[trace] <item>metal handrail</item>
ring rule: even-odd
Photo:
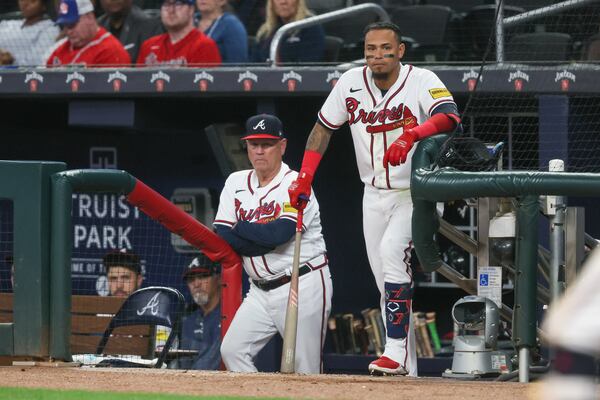
[[[372,3],[366,3],[339,10],[330,12],[286,24],[279,28],[274,35],[270,45],[269,60],[274,68],[277,64],[276,59],[277,51],[284,35],[292,30],[316,25],[343,17],[359,14],[367,11],[372,12],[378,15],[382,21],[389,21],[389,16],[385,10],[379,5]]]

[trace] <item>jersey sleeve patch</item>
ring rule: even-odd
[[[447,88],[434,88],[429,90],[430,95],[433,99],[437,99],[443,97],[449,97],[452,95],[451,94]]]
[[[284,202],[283,207],[283,212],[286,213],[296,213],[299,211],[291,205],[292,204],[288,202]]]

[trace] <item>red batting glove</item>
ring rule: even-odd
[[[300,171],[296,180],[291,183],[288,189],[290,200],[290,204],[298,210],[303,210],[306,206],[310,197],[311,191],[311,187],[313,176],[304,171]]]
[[[401,164],[406,162],[407,156],[413,146],[414,142],[418,140],[417,134],[411,129],[406,129],[402,134],[397,140],[392,143],[385,153],[383,160],[383,165],[385,169],[387,167],[388,163],[392,166],[397,166]]]

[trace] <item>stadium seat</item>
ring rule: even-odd
[[[338,37],[342,39],[344,43],[340,52],[340,60],[345,61],[353,60],[363,58],[364,54],[363,46],[364,34],[363,34],[365,26],[380,19],[376,14],[369,12],[365,12],[351,17],[340,20],[336,20],[323,24],[326,35]]]
[[[493,42],[493,34],[495,27],[496,7],[493,3],[488,5],[476,6],[467,13],[461,24],[460,35],[460,40],[463,53],[460,59],[467,60],[481,60],[485,53],[491,36]],[[507,17],[519,14],[525,12],[524,8],[508,5],[504,7],[504,16]],[[522,26],[517,27],[505,30],[505,34],[508,38],[513,34],[528,33]],[[493,47],[488,55],[488,60],[495,60],[495,48]]]
[[[507,44],[505,48],[505,61],[540,62],[563,62],[569,59],[571,51],[571,38],[568,34],[556,32],[540,32],[536,33],[521,34],[513,36]]]
[[[325,47],[324,62],[337,62],[339,58],[340,51],[344,43],[343,39],[333,36],[325,36]]]
[[[307,0],[306,3],[307,7],[315,14],[321,14],[346,8],[352,4],[352,0]]]
[[[185,300],[183,295],[176,289],[165,287],[148,287],[136,291],[128,297],[111,321],[98,345],[96,354],[102,354],[109,339],[114,340],[119,340],[110,336],[117,327],[137,325],[164,326],[172,329],[154,367],[159,368],[163,365],[167,357],[169,350],[175,339],[180,337],[180,320],[185,308]],[[102,366],[137,367],[147,367],[147,364],[138,364],[132,361],[126,361],[120,358],[115,358],[114,360],[108,359],[104,361]],[[149,350],[149,356],[154,359],[154,345]]]
[[[600,61],[600,34],[592,36],[586,40],[583,49],[582,60],[587,61]]]
[[[449,7],[434,5],[424,5],[420,6],[398,7],[393,10],[391,16],[391,21],[400,26],[403,34],[411,38],[419,44],[409,56],[411,61],[445,61],[449,59],[450,51],[450,46],[447,40],[447,31],[451,17],[452,11]]]
[[[449,7],[456,13],[463,14],[467,12],[474,7],[487,4],[491,4],[489,0],[464,0],[460,1],[452,0],[426,0],[421,4],[431,5],[435,5]]]

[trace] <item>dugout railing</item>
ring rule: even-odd
[[[514,306],[512,310],[503,305],[502,310],[505,318],[510,310],[512,317],[512,340],[519,355],[519,380],[526,383],[529,379],[530,359],[531,352],[537,345],[537,322],[536,309],[538,289],[537,284],[539,196],[543,195],[566,196],[600,196],[600,174],[555,172],[521,171],[469,172],[452,168],[432,169],[443,143],[447,140],[447,136],[441,135],[422,141],[416,150],[412,165],[411,190],[414,205],[413,218],[413,242],[422,267],[427,271],[439,271],[451,277],[457,275],[441,259],[439,249],[433,238],[440,226],[435,204],[440,201],[445,201],[469,198],[515,197],[517,201],[515,268],[515,293]],[[551,287],[555,285],[550,278]]]
[[[222,334],[226,331],[237,308],[241,302],[241,260],[222,239],[185,212],[125,171],[111,170],[88,170],[66,171],[66,164],[56,162],[0,161],[0,197],[12,200],[14,204],[14,243],[15,285],[12,297],[12,322],[0,323],[0,356],[24,356],[71,361],[71,300],[71,256],[73,241],[71,220],[72,194],[78,191],[120,193],[126,195],[129,202],[204,253],[209,259],[222,265],[222,288],[221,292]]]

